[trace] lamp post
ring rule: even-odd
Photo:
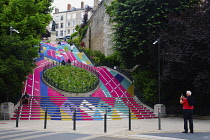
[[[13,32],[19,33],[19,31],[15,29],[11,26],[10,27],[10,36],[12,36],[12,32],[15,31]],[[9,94],[7,92],[7,101],[9,101]]]
[[[160,104],[156,104],[154,107],[154,113],[157,115],[155,116],[162,117],[166,117],[166,112],[165,105],[161,104],[159,103],[161,103],[160,96],[160,39],[158,39],[153,43],[154,45],[158,43],[158,94],[159,102],[158,103]]]
[[[13,31],[17,33],[19,33],[19,31],[15,29],[11,26],[10,27],[10,36],[11,36]]]
[[[160,39],[158,39],[152,44],[157,44],[158,42],[158,89],[159,101],[159,105],[160,103]]]

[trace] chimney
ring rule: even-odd
[[[84,9],[84,2],[82,0],[81,4],[81,8]]]
[[[55,13],[58,13],[59,11],[59,9],[57,8],[55,8]]]
[[[71,10],[71,4],[68,4],[67,7],[67,11]]]

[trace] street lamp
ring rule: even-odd
[[[158,43],[158,87],[159,101],[159,105],[160,103],[160,39],[158,39],[153,43],[154,45]]]
[[[11,26],[10,27],[10,36],[11,36],[13,31],[17,33],[19,33],[19,31],[15,29]]]
[[[166,110],[165,105],[161,104],[160,103],[160,39],[158,39],[153,43],[154,45],[158,43],[158,88],[159,100],[159,104],[156,104],[154,107],[154,112],[156,115],[157,116],[160,118],[161,117],[166,117]]]

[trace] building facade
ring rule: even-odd
[[[71,34],[72,34],[77,31],[75,29],[76,25],[80,25],[82,23],[84,15],[86,10],[86,5],[84,8],[84,4],[85,3],[81,2],[81,8],[70,7],[72,6],[69,3],[67,6],[67,11],[65,11],[59,12],[59,9],[57,8],[55,9],[55,13],[53,13],[53,21],[55,21],[56,25],[55,29],[56,31],[56,38],[59,39],[65,39],[69,38]],[[88,20],[91,16],[92,14],[93,13],[89,11],[88,14]]]

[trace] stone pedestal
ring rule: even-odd
[[[154,106],[154,113],[158,118],[158,111],[160,111],[160,117],[163,117],[161,118],[166,117],[166,112],[165,105],[161,104],[157,104],[155,105]]]
[[[56,43],[56,31],[51,31],[51,36],[49,40],[50,40],[50,43]]]
[[[14,112],[14,104],[11,102],[3,102],[5,103],[1,103],[1,107],[0,118],[2,120],[9,120],[12,116]]]

